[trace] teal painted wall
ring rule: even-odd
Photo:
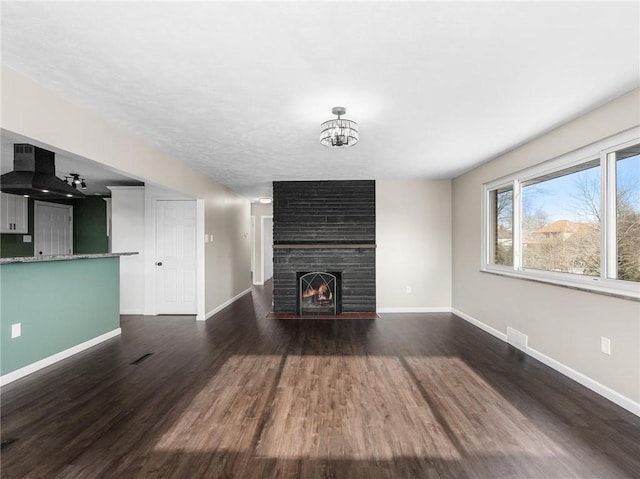
[[[108,253],[108,242],[106,216],[106,203],[102,197],[89,197],[78,200],[50,200],[49,202],[73,205],[74,226],[73,231],[73,245],[75,254],[100,253]],[[23,234],[0,234],[0,257],[25,257],[34,255],[34,245],[33,241],[34,229],[34,200],[29,198],[28,209],[28,235],[32,235],[32,243],[23,243]]]
[[[119,328],[119,257],[28,263],[0,264],[0,375],[4,375],[101,335]],[[20,322],[22,326],[22,336],[11,340],[11,324]]]

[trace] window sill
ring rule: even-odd
[[[548,274],[528,271],[515,271],[507,268],[503,269],[489,267],[485,269],[481,269],[481,272],[491,274],[508,277],[521,280],[553,285],[575,290],[589,292],[632,301],[640,302],[640,283],[633,291],[634,283],[628,283],[630,290],[623,290],[600,284],[604,281],[600,278],[592,278],[593,282],[598,284],[591,284],[588,278],[583,278],[571,280],[553,277],[553,273]]]

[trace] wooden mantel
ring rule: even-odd
[[[377,245],[373,244],[280,244],[276,245],[272,245],[274,249],[375,249]]]

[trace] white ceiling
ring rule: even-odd
[[[2,2],[2,58],[3,62],[248,197],[270,195],[272,180],[329,179],[451,178],[640,85],[640,19],[638,2],[467,2],[256,2],[41,2]],[[355,148],[331,150],[318,143],[319,123],[332,117],[330,108],[339,105],[347,107],[347,118],[359,122],[361,139]]]

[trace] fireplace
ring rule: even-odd
[[[301,315],[328,314],[334,316],[341,313],[341,272],[297,272],[298,282],[297,296],[298,314]]]
[[[273,280],[273,313],[280,313],[311,317],[319,315],[336,316],[376,312],[376,265],[375,182],[371,180],[344,181],[286,181],[273,183],[273,259],[274,263]]]

